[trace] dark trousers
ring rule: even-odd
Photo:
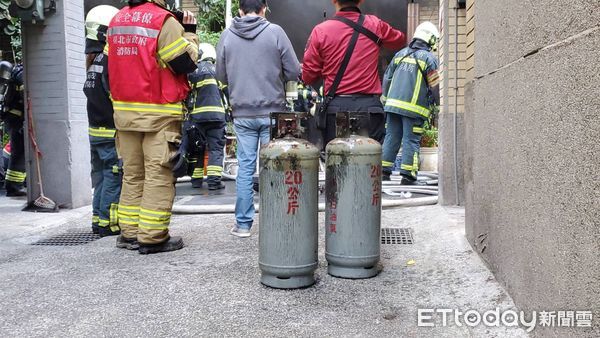
[[[324,147],[332,140],[336,137],[336,114],[339,112],[365,112],[369,113],[370,118],[366,127],[369,131],[369,137],[383,144],[385,136],[385,114],[379,97],[373,96],[360,96],[346,97],[336,96],[329,105],[327,111],[327,116],[326,127],[323,134],[324,142]]]
[[[225,122],[204,122],[200,123],[196,123],[196,127],[204,137],[205,143],[198,146],[192,145],[190,153],[190,159],[193,165],[192,181],[202,180],[204,171],[204,155],[208,146],[208,156],[207,177],[209,184],[214,181],[219,182],[221,178],[223,169],[224,149],[226,140],[225,137]]]
[[[120,167],[114,140],[97,142],[90,140],[91,160],[91,175],[94,192],[92,207],[93,207],[93,217],[92,224],[104,227],[111,227],[111,230],[118,231],[117,210],[121,191],[122,181],[122,171]]]
[[[23,119],[18,118],[6,117],[5,122],[9,132],[11,145],[11,153],[5,178],[5,183],[7,191],[13,191],[22,189],[26,178],[25,158],[24,149]]]
[[[416,180],[419,167],[419,155],[421,138],[424,131],[423,128],[424,120],[420,118],[414,118],[394,113],[387,113],[387,130],[383,148],[382,165],[384,173],[391,174],[393,166],[400,148],[402,146],[402,161],[400,169],[400,174],[412,180]]]

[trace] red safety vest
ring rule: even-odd
[[[173,103],[180,103],[187,95],[190,90],[186,75],[175,75],[158,57],[158,38],[162,27],[166,19],[173,16],[170,12],[159,6],[152,3],[147,3],[133,7],[128,6],[119,11],[111,21],[108,31],[110,88],[115,110],[135,110],[139,111],[173,113]]]

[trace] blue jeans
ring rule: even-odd
[[[387,112],[387,123],[385,139],[383,144],[382,165],[384,173],[390,174],[400,148],[402,145],[402,160],[400,168],[400,174],[408,178],[416,179],[419,165],[418,161],[420,148],[420,143],[423,131],[424,120],[419,118],[413,118],[394,113]]]
[[[237,156],[239,168],[236,183],[237,196],[236,203],[235,212],[237,228],[248,229],[252,227],[255,210],[254,205],[253,176],[256,170],[259,142],[261,146],[269,143],[270,131],[270,118],[235,118],[234,124],[237,140]]]

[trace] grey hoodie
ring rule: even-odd
[[[217,79],[228,86],[234,118],[261,117],[268,117],[270,112],[285,110],[286,105],[285,96],[285,82],[297,80],[300,73],[300,66],[290,41],[281,27],[268,21],[264,18],[256,16],[247,16],[240,18],[235,18],[231,27],[222,33],[217,49]]]

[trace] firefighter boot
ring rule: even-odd
[[[203,183],[203,179],[201,178],[192,178],[191,180],[192,186],[193,188],[197,188],[198,189],[202,188]]]
[[[106,237],[111,236],[120,235],[120,228],[117,226],[99,226],[98,229],[98,233],[100,236],[101,237]]]
[[[382,173],[382,181],[391,181],[391,175],[392,173],[385,170],[383,170]]]
[[[138,250],[140,254],[152,254],[156,253],[165,252],[175,251],[183,248],[184,244],[182,238],[179,236],[171,236],[168,240],[162,243],[156,244],[144,244],[140,243]]]
[[[139,244],[137,241],[137,239],[133,238],[132,239],[124,237],[123,235],[119,235],[116,240],[116,247],[119,248],[130,250],[138,250],[139,246]]]
[[[417,180],[410,176],[402,175],[402,178],[400,182],[401,185],[407,185],[420,186],[427,185],[423,182],[421,182]]]
[[[9,197],[22,197],[27,195],[27,191],[26,190],[23,186],[19,187],[13,187],[12,185],[8,184],[7,183],[5,187],[6,189],[6,196]]]
[[[221,180],[221,177],[215,176],[210,176],[207,178],[208,188],[210,190],[217,190],[224,189],[225,187]]]

